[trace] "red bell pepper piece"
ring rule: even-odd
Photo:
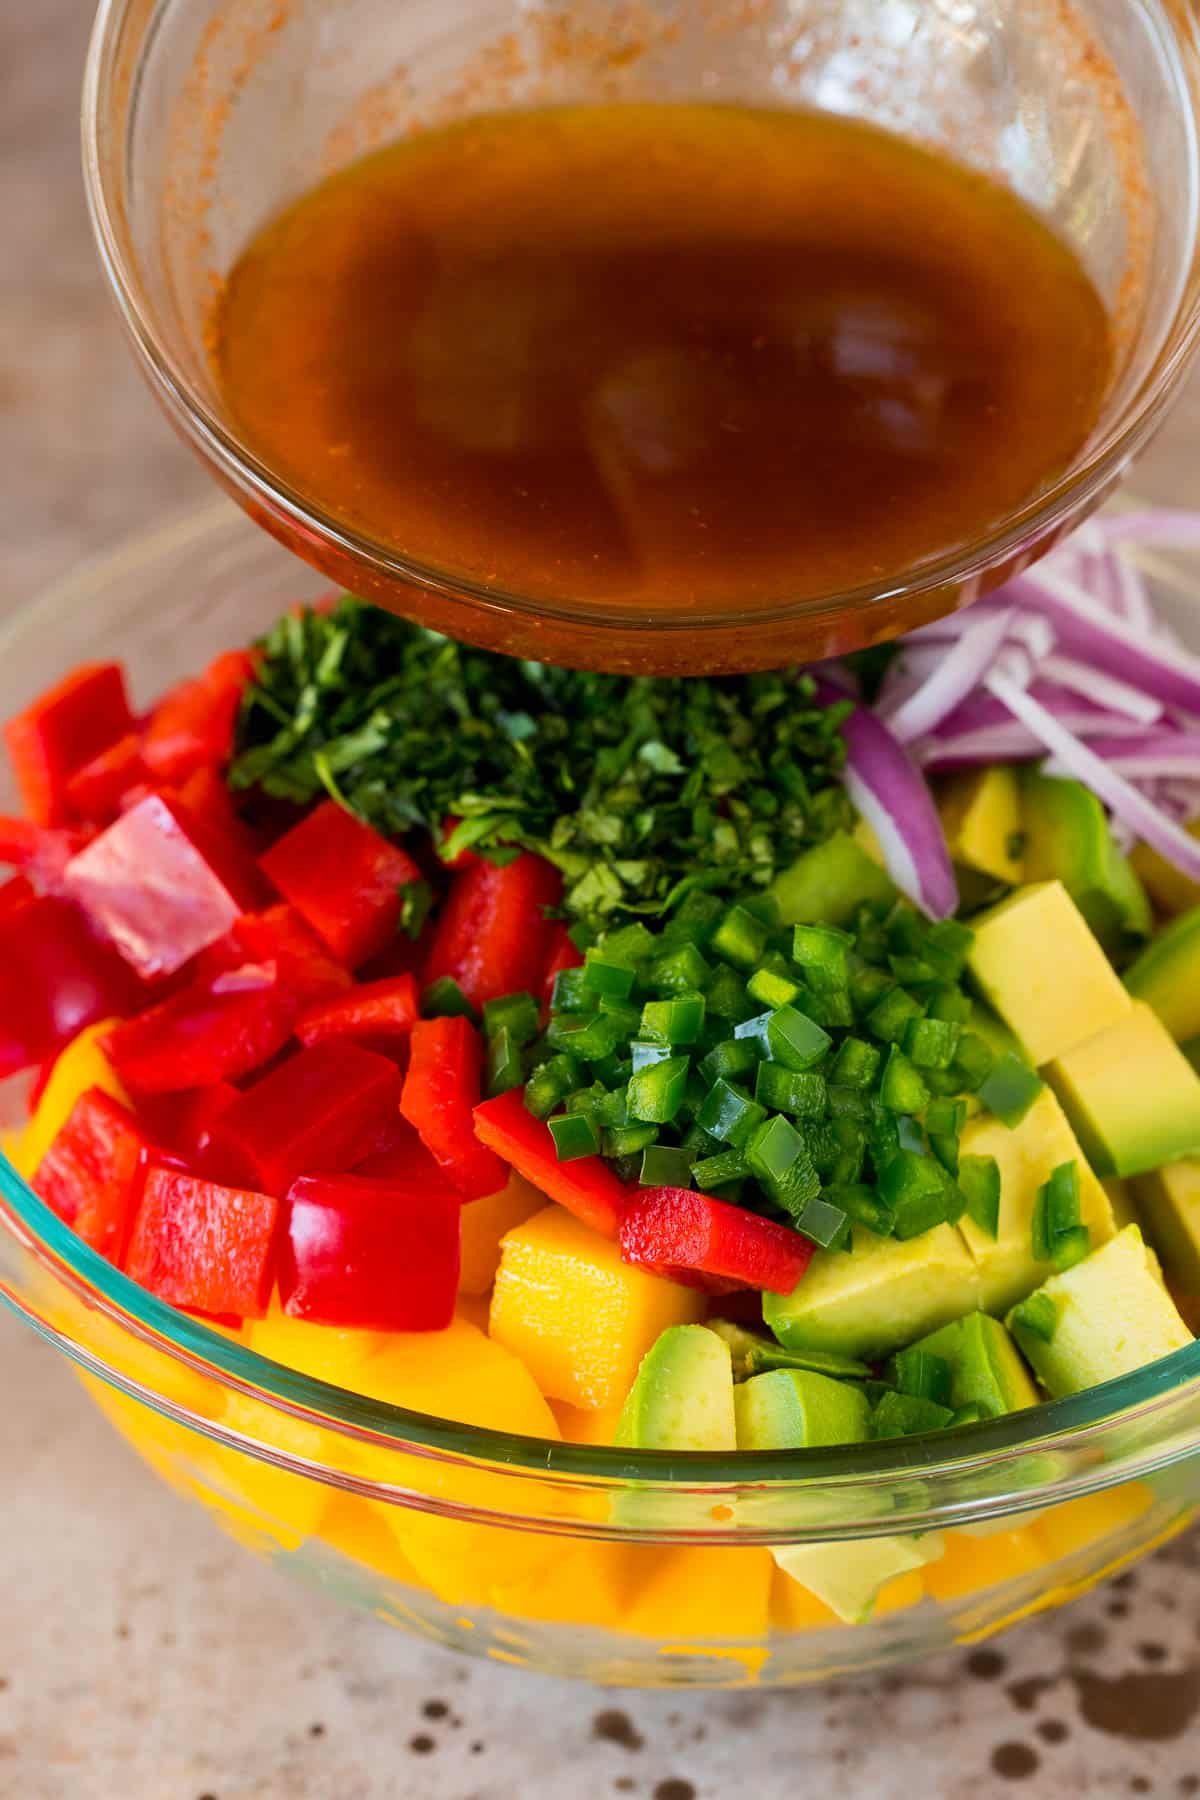
[[[417,864],[404,852],[333,801],[325,801],[282,838],[260,860],[260,868],[342,962],[353,969],[383,951],[397,931],[402,909],[401,889],[421,878]]]
[[[475,1108],[474,1118],[476,1135],[535,1187],[564,1206],[595,1231],[616,1239],[626,1200],[626,1189],[600,1157],[590,1156],[559,1163],[552,1135],[545,1123],[527,1112],[521,1090],[514,1089]]]
[[[264,1317],[273,1284],[280,1208],[277,1199],[266,1194],[229,1187],[174,1169],[151,1167],[125,1259],[126,1274],[169,1304],[211,1316],[242,1319]]]
[[[0,862],[28,873],[43,892],[63,893],[66,866],[89,842],[89,833],[72,827],[44,827],[22,817],[0,816]]]
[[[227,938],[202,954],[197,966],[197,974],[212,978],[247,965],[274,966],[281,985],[295,1002],[294,1016],[321,1001],[351,989],[354,980],[292,908],[280,904],[262,912],[247,914],[238,920]]]
[[[547,959],[542,990],[543,1001],[548,1007],[552,999],[555,979],[561,971],[583,966],[585,958],[572,941],[565,923],[561,921],[553,921],[550,928]]]
[[[5,736],[17,783],[27,813],[36,824],[55,825],[70,822],[72,812],[68,796],[68,782],[84,765],[134,729],[122,669],[116,662],[85,664],[74,671],[5,725]]]
[[[6,919],[36,897],[36,892],[29,880],[23,875],[16,875],[0,885],[0,925]]]
[[[391,1052],[407,1044],[419,1015],[418,993],[414,977],[410,973],[357,986],[320,1003],[301,1016],[296,1027],[296,1036],[306,1045],[337,1038],[348,1039]]]
[[[177,1102],[170,1141],[185,1159],[201,1163],[210,1147],[214,1128],[218,1120],[239,1097],[239,1090],[230,1082],[220,1081],[173,1097]]]
[[[257,970],[258,986],[228,985],[224,991],[215,991],[212,982],[197,980],[148,1011],[119,1025],[108,1034],[105,1049],[124,1086],[137,1095],[170,1093],[239,1078],[260,1068],[284,1046],[291,1034],[296,1012],[296,1000],[283,986],[272,969]]]
[[[550,946],[551,927],[544,909],[557,903],[561,895],[561,877],[551,864],[530,853],[522,853],[502,868],[482,858],[456,875],[437,921],[431,951],[423,973],[426,984],[447,976],[453,978],[476,1009],[489,1000],[520,991],[539,991]]]
[[[256,658],[251,651],[233,651],[218,656],[201,677],[183,682],[169,692],[154,709],[142,735],[142,755],[157,780],[175,783],[183,781],[205,763],[223,768],[232,754],[236,722],[243,692],[256,671]]]
[[[194,818],[179,802],[152,794],[133,806],[74,857],[66,869],[65,886],[96,928],[144,979],[173,974],[202,950],[226,936],[258,897],[255,868],[230,841]]]
[[[461,1200],[444,1180],[373,1179],[351,1174],[304,1176],[293,1184],[287,1196],[286,1227],[281,1246],[278,1283],[285,1313],[321,1324],[378,1331],[434,1331],[446,1328],[454,1316],[460,1264]]]
[[[142,988],[116,953],[93,936],[79,910],[67,899],[44,896],[17,905],[0,924],[0,1079],[54,1056],[86,1025],[131,1011],[145,997]]]
[[[222,773],[214,767],[206,764],[194,771],[178,789],[178,798],[193,817],[234,845],[247,857],[256,857],[260,848],[253,833],[241,818],[235,799]]]
[[[783,1294],[790,1294],[804,1274],[814,1254],[814,1246],[797,1233],[777,1223],[692,1190],[663,1187],[631,1191],[619,1227],[623,1260],[667,1271],[682,1270]]]
[[[136,1117],[101,1089],[93,1087],[81,1095],[35,1172],[31,1184],[40,1197],[93,1249],[119,1264],[140,1199],[154,1145]]]
[[[402,1081],[394,1062],[349,1042],[330,1042],[303,1049],[243,1092],[214,1125],[210,1155],[211,1165],[233,1180],[250,1181],[281,1198],[302,1173],[342,1173],[361,1158],[363,1145],[399,1106]]]
[[[445,1185],[446,1178],[415,1130],[398,1110],[374,1134],[368,1151],[352,1165],[352,1172],[368,1177],[419,1183],[423,1181],[438,1186]],[[456,1200],[462,1205],[462,1197],[456,1191]]]
[[[150,772],[142,757],[140,736],[135,732],[130,732],[92,758],[73,774],[67,784],[67,799],[74,817],[99,825],[109,824],[117,815],[131,790],[147,788],[151,783]]]
[[[505,1164],[479,1141],[473,1127],[473,1114],[481,1099],[482,1047],[479,1035],[468,1019],[457,1016],[418,1021],[412,1032],[410,1061],[404,1083],[401,1113],[416,1128],[424,1145],[464,1200],[478,1199],[497,1192],[507,1183]]]

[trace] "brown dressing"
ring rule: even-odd
[[[251,449],[323,511],[420,563],[521,595],[690,612],[753,608],[879,582],[977,538],[1061,471],[1092,430],[1111,374],[1112,336],[1103,304],[1077,260],[1033,211],[1000,185],[871,127],[829,115],[697,105],[620,105],[489,115],[395,144],[316,188],[263,229],[232,271],[214,320],[213,358],[228,407]]]

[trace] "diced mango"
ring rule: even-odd
[[[624,1630],[629,1598],[636,1581],[636,1562],[626,1545],[594,1542],[562,1543],[548,1568],[537,1571],[532,1579],[494,1584],[490,1597],[493,1607],[512,1618],[572,1625],[588,1625],[616,1631]]]
[[[1025,877],[1020,847],[1022,826],[1020,786],[1016,767],[997,763],[983,769],[964,771],[948,778],[938,791],[939,813],[953,859],[1009,885],[1019,885]]]
[[[485,1334],[488,1330],[490,1317],[490,1294],[475,1296],[460,1293],[456,1299],[455,1316]]]
[[[767,1632],[774,1565],[768,1550],[748,1547],[695,1547],[669,1548],[659,1545],[629,1545],[633,1586],[623,1623],[624,1630],[679,1645],[693,1639],[702,1643],[730,1638],[757,1640]]]
[[[705,1313],[704,1295],[622,1261],[618,1246],[596,1234],[562,1208],[551,1204],[506,1235],[492,1299],[490,1335],[522,1359],[544,1394],[582,1408],[602,1408],[617,1403],[629,1391],[642,1358],[666,1327],[699,1321]]]
[[[623,1411],[623,1402],[618,1402],[606,1407],[595,1409],[577,1408],[564,1401],[551,1401],[551,1408],[558,1423],[563,1441],[598,1446],[613,1446],[617,1444],[617,1427]]]
[[[486,1295],[492,1286],[501,1257],[501,1244],[505,1234],[545,1207],[547,1197],[514,1171],[507,1185],[495,1194],[463,1205],[461,1220],[461,1269],[459,1285],[460,1294],[475,1297]]]
[[[876,1620],[895,1612],[907,1609],[920,1603],[926,1596],[926,1569],[905,1572],[886,1583],[877,1595],[872,1612],[872,1618]]]
[[[774,1568],[770,1596],[770,1615],[772,1628],[777,1631],[792,1632],[816,1629],[841,1628],[842,1622],[834,1612],[799,1582],[779,1568]]]
[[[401,1551],[395,1536],[380,1519],[378,1512],[368,1501],[345,1494],[337,1494],[320,1521],[317,1536],[324,1545],[389,1580],[410,1587],[421,1587],[417,1572]]]
[[[27,1179],[32,1177],[81,1095],[92,1087],[98,1087],[125,1106],[130,1104],[129,1098],[100,1046],[100,1041],[118,1021],[109,1019],[85,1028],[59,1055],[33,1114],[10,1157],[19,1173]]]
[[[1046,1551],[1030,1528],[993,1533],[983,1538],[952,1532],[946,1533],[944,1556],[923,1570],[924,1588],[936,1601],[949,1603],[1002,1584],[1039,1569],[1046,1561]]]
[[[1060,881],[1047,881],[1024,887],[972,922],[975,937],[968,959],[969,968],[984,995],[1021,1042],[1031,1062],[1040,1066],[1116,1023],[1130,1011],[1131,1000],[1093,932]]]
[[[358,1392],[357,1378],[362,1366],[386,1347],[387,1339],[384,1333],[331,1327],[288,1317],[275,1296],[266,1317],[245,1327],[247,1345],[253,1352],[271,1361],[350,1392]]]
[[[460,1318],[442,1332],[388,1334],[379,1353],[361,1367],[355,1379],[362,1392],[381,1401],[443,1419],[520,1435],[558,1439],[557,1422],[529,1373],[517,1357]],[[476,1524],[380,1501],[372,1503],[423,1581],[448,1604],[487,1604],[493,1584],[529,1579],[562,1548],[554,1538]],[[553,1494],[518,1493],[511,1481],[468,1464],[453,1464],[360,1444],[351,1453],[362,1475],[408,1488],[448,1505],[507,1511],[521,1498],[545,1510]]]
[[[1131,1482],[1103,1492],[1058,1504],[1045,1510],[1030,1529],[1052,1560],[1064,1559],[1106,1538],[1117,1538],[1145,1515],[1153,1503],[1153,1496],[1143,1483]]]

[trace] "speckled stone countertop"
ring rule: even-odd
[[[296,1589],[228,1544],[204,1518],[167,1494],[112,1435],[54,1355],[5,1317],[0,1333],[0,1800],[585,1800],[710,1800],[889,1799],[974,1800],[979,1795],[1200,1796],[1200,1536],[1187,1537],[1062,1614],[1017,1628],[994,1645],[928,1662],[909,1673],[788,1694],[621,1694],[597,1692],[455,1659]],[[78,184],[75,109],[88,9],[84,0],[0,3],[0,459],[1,610],[80,558],[209,495],[206,483],[142,394],[99,285]],[[1195,385],[1140,471],[1139,488],[1165,501],[1196,504],[1200,385]]]

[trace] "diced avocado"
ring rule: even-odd
[[[776,1548],[771,1551],[777,1566],[807,1589],[847,1623],[860,1623],[869,1617],[880,1591],[896,1576],[916,1570],[941,1558],[945,1547],[941,1533],[885,1537],[838,1543],[818,1543]]]
[[[1100,1175],[1133,1176],[1200,1151],[1200,1078],[1149,1005],[1135,1002],[1126,1017],[1057,1058],[1045,1071],[1092,1165]]]
[[[838,832],[804,853],[792,866],[777,876],[769,890],[778,905],[781,924],[787,926],[803,923],[825,923],[841,926],[849,921],[862,904],[890,905],[897,893],[887,874],[849,833]]]
[[[732,1367],[729,1346],[703,1325],[683,1325],[665,1329],[643,1359],[618,1421],[617,1442],[626,1447],[691,1451],[723,1451],[736,1449]]]
[[[1169,1164],[1139,1178],[1134,1185],[1135,1196],[1145,1219],[1148,1234],[1162,1260],[1168,1277],[1182,1294],[1200,1297],[1200,1159],[1186,1159]]]
[[[1038,1403],[1038,1393],[1004,1323],[979,1310],[951,1323],[922,1340],[914,1347],[944,1360],[951,1368],[950,1405],[956,1409],[974,1403],[985,1417],[997,1417]]]
[[[1079,1176],[1081,1221],[1090,1230],[1093,1248],[1112,1237],[1117,1230],[1108,1198],[1090,1166],[1053,1091],[1046,1087],[1015,1129],[984,1113],[967,1122],[960,1137],[960,1156],[994,1156],[1000,1172],[1000,1208],[997,1232],[993,1238],[964,1213],[957,1226],[977,1267],[981,1306],[985,1312],[999,1315],[1040,1284],[1052,1270],[1052,1263],[1034,1258],[1033,1219],[1039,1189],[1061,1164],[1075,1162]]]
[[[1149,845],[1139,841],[1130,854],[1130,863],[1156,906],[1165,914],[1174,916],[1200,905],[1200,884],[1186,875]],[[1189,823],[1186,828],[1192,836],[1200,838],[1200,818]]]
[[[786,1350],[775,1341],[732,1321],[716,1319],[708,1321],[708,1328],[721,1337],[730,1347],[735,1382],[745,1381],[752,1376],[779,1369],[801,1369],[843,1380],[861,1380],[871,1375],[871,1367],[863,1361],[821,1350]]]
[[[1141,1224],[1141,1212],[1134,1185],[1114,1175],[1103,1179],[1102,1185],[1110,1203],[1115,1229],[1119,1231],[1129,1224]]]
[[[1136,1226],[1128,1226],[1101,1248],[1065,1272],[1051,1276],[1033,1298],[1045,1297],[1054,1311],[1048,1334],[1030,1328],[1021,1318],[1028,1301],[1011,1312],[1007,1321],[1019,1346],[1048,1393],[1055,1398],[1075,1394],[1145,1366],[1193,1342],[1192,1337],[1164,1285],[1156,1262]]]
[[[869,1437],[869,1406],[863,1389],[808,1371],[782,1369],[755,1376],[734,1389],[738,1449],[747,1450],[818,1447],[863,1442]]]
[[[860,1226],[854,1227],[851,1253],[819,1250],[791,1296],[764,1295],[764,1320],[785,1348],[791,1350],[818,1349],[875,1360],[979,1306],[979,1287],[974,1263],[955,1227],[942,1224],[907,1241],[881,1237]]]
[[[1200,1036],[1200,910],[1200,905],[1174,919],[1150,944],[1125,972],[1125,984],[1132,996],[1151,1006],[1173,1038],[1181,1042]]]
[[[1151,934],[1153,924],[1149,901],[1139,879],[1114,842],[1106,813],[1098,797],[1076,780],[1046,777],[1030,766],[1021,773],[1021,795],[1026,881],[1061,880],[1093,932],[1108,949],[1117,950],[1132,940],[1143,940]]]
[[[947,778],[938,791],[938,808],[951,855],[954,861],[1012,887],[1025,881],[1022,822],[1018,771],[1013,765],[995,764],[976,770],[967,770]]]
[[[1028,1059],[1036,1068],[1114,1023],[1129,1011],[1130,999],[1094,934],[1060,881],[1053,880],[1024,887],[972,922],[974,938],[967,964],[982,993],[1018,1038]]]

